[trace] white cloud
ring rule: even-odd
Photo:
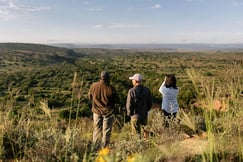
[[[20,5],[12,1],[8,0],[0,0],[0,3],[1,1],[2,5],[0,5],[0,16],[1,20],[7,20],[20,16],[33,12],[38,12],[46,10],[50,10],[51,8],[52,7],[44,6],[32,6]]]
[[[0,3],[5,3],[9,1],[10,0],[0,0]]]
[[[91,4],[91,2],[89,1],[85,1],[83,2],[82,3],[82,4],[87,5]]]
[[[93,28],[97,28],[95,29],[104,28],[104,25],[100,24],[98,24],[93,26],[91,27]]]
[[[137,24],[120,23],[114,23],[112,24],[107,25],[99,24],[95,25],[91,28],[101,29],[99,28],[112,29],[136,29],[149,28],[149,26]]]
[[[88,11],[103,11],[103,8],[102,7],[99,7],[95,8],[89,8]]]
[[[161,6],[160,4],[155,4],[152,8],[158,9],[162,7]]]
[[[15,8],[14,3],[9,2],[5,0],[1,0],[0,2],[2,3],[0,6],[0,22],[1,20],[4,21],[8,20],[14,17],[12,11],[12,10],[16,10],[13,8]]]
[[[48,6],[41,6],[39,7],[30,7],[26,9],[29,11],[35,12],[42,11],[49,10],[52,8]]]
[[[18,9],[17,5],[13,2],[10,1],[9,3],[8,1],[8,5],[10,9]]]
[[[0,16],[3,15],[8,15],[8,12],[4,10],[0,9]]]
[[[203,2],[205,0],[184,0],[187,2]]]
[[[135,29],[144,28],[147,26],[137,24],[133,24],[119,23],[116,23],[109,25],[108,28],[115,29]]]

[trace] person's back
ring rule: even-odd
[[[170,113],[174,113],[178,111],[179,106],[177,100],[177,98],[179,90],[174,88],[167,88],[166,86],[162,86],[160,89],[161,94],[162,92],[163,98],[162,103],[162,107],[166,112]]]
[[[118,97],[115,88],[109,83],[110,77],[108,72],[104,71],[103,71],[100,76],[101,76],[101,80],[92,84],[89,90],[88,96],[92,101],[92,108],[94,125],[93,136],[93,143],[95,144],[95,148],[100,148],[100,136],[101,138],[101,147],[106,147],[109,145],[113,122],[113,116],[115,109],[115,105],[118,101]]]
[[[126,106],[127,111],[127,115],[131,117],[131,120],[132,134],[140,134],[141,132],[141,126],[142,124],[142,129],[144,129],[144,126],[147,125],[148,111],[150,111],[150,110],[152,106],[152,97],[149,89],[148,88],[143,86],[141,82],[142,82],[142,76],[139,74],[135,74],[131,77],[128,78],[131,80],[132,80],[133,88],[129,89],[127,97]]]
[[[99,82],[93,83],[93,84],[90,89],[89,93],[92,100],[92,111],[98,114],[102,115],[109,114],[113,113],[113,112],[115,108],[115,103],[117,99],[116,92],[115,88],[109,84],[110,83],[104,80],[100,80]]]
[[[162,84],[159,89],[159,91],[162,95],[162,106],[161,106],[164,116],[164,124],[167,128],[169,125],[170,121],[173,121],[176,116],[179,109],[179,105],[177,99],[177,95],[178,97],[179,90],[176,84],[176,77],[173,75],[169,74],[168,76],[167,74]]]
[[[148,111],[149,111],[152,105],[151,96],[150,90],[146,87],[142,85],[137,85],[139,86],[135,86],[129,90],[129,94],[131,95],[131,101],[128,101],[127,103],[132,105],[127,105],[127,107],[131,107],[132,108],[130,112],[128,113],[130,117],[131,116],[135,114],[141,115],[142,116],[146,116]]]

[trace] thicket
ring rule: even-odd
[[[29,161],[93,161],[97,160],[116,161],[149,161],[180,160],[181,156],[186,161],[212,161],[231,160],[239,161],[243,160],[242,137],[242,99],[240,95],[243,89],[242,68],[242,53],[224,52],[161,52],[129,50],[87,49],[78,49],[72,50],[38,46],[34,48],[30,45],[22,46],[18,44],[17,52],[14,46],[0,47],[1,65],[0,76],[0,114],[1,118],[0,133],[0,159],[6,160]],[[136,73],[141,73],[144,77],[144,84],[150,88],[153,96],[153,102],[155,106],[150,113],[148,128],[150,132],[149,139],[135,139],[130,136],[130,128],[124,112],[116,117],[112,139],[112,150],[105,150],[97,155],[93,149],[91,142],[92,124],[90,108],[91,104],[87,97],[88,89],[92,83],[99,80],[99,74],[104,70],[111,72],[111,82],[117,89],[121,102],[118,107],[124,106],[128,89],[132,86],[128,77]],[[166,73],[172,73],[176,75],[180,92],[178,98],[181,110],[178,116],[180,123],[173,125],[172,129],[165,129],[160,111],[161,98],[158,89]],[[198,153],[188,154],[186,147],[180,146],[184,133],[191,135],[202,133],[204,130],[207,134],[207,140],[202,140],[208,143],[207,148]],[[222,104],[221,109],[224,113],[215,110],[214,100],[219,98]],[[12,59],[20,54],[22,59]],[[28,59],[33,51],[35,57]],[[61,57],[65,59],[55,59]]]
[[[188,69],[193,68],[208,77],[216,77],[220,75],[220,70],[224,69],[229,63],[233,63],[242,59],[240,53],[230,54],[224,53],[174,52],[145,52],[130,50],[88,49],[78,49],[74,50],[51,47],[41,46],[34,47],[29,44],[17,44],[17,46],[9,45],[1,50],[2,62],[7,62],[14,61],[11,57],[22,57],[22,60],[15,59],[19,63],[12,66],[8,66],[2,69],[0,81],[1,98],[6,98],[10,90],[14,88],[19,90],[19,94],[15,97],[19,105],[23,105],[31,101],[33,108],[42,100],[47,100],[50,108],[55,109],[66,108],[70,106],[70,98],[72,94],[71,84],[73,79],[74,73],[77,73],[77,77],[82,85],[78,88],[82,89],[82,95],[79,101],[83,111],[83,116],[90,115],[90,104],[87,98],[88,89],[92,83],[99,80],[99,75],[101,71],[106,70],[111,73],[111,82],[116,88],[119,93],[120,101],[120,106],[124,106],[128,89],[132,86],[128,77],[136,73],[141,73],[144,78],[144,84],[150,88],[153,96],[153,102],[157,104],[161,103],[161,94],[157,91],[166,73],[172,73],[176,75],[180,89],[178,99],[182,108],[191,105],[195,100],[195,90],[192,83],[188,78],[185,72]],[[61,117],[66,117],[65,112],[61,112]],[[31,53],[31,57],[27,56]],[[78,105],[72,105],[75,107]]]

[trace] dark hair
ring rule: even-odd
[[[105,71],[102,71],[100,75],[101,79],[104,80],[109,80],[110,78],[109,72]]]
[[[176,79],[175,75],[171,74],[167,74],[166,76],[165,83],[166,88],[172,88],[177,89],[176,80]]]

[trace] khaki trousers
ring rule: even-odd
[[[131,117],[131,122],[132,134],[134,135],[138,134],[137,135],[141,134],[141,128],[143,132],[144,130],[145,125],[146,127],[147,122],[147,118],[135,117]]]
[[[108,146],[110,142],[110,139],[112,128],[114,118],[112,114],[108,115],[99,115],[95,113],[93,113],[94,128],[93,133],[93,142],[96,146],[100,146],[103,148]]]

